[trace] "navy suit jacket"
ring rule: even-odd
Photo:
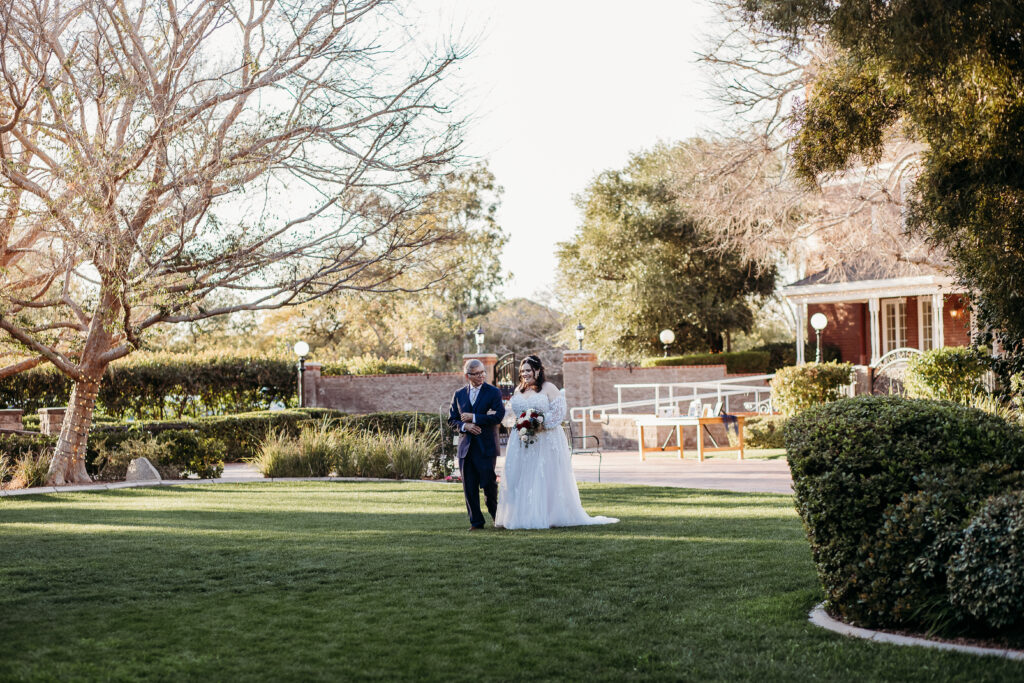
[[[458,456],[460,460],[471,454],[492,458],[497,457],[500,452],[498,436],[498,426],[504,417],[505,412],[501,391],[495,386],[485,383],[479,389],[476,403],[471,405],[468,385],[456,391],[453,396],[448,424],[460,434],[458,446]],[[463,424],[461,417],[462,412],[474,413],[474,423],[483,430],[478,436],[462,430]]]

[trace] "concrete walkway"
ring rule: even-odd
[[[606,452],[601,463],[601,482],[644,485],[728,490],[742,492],[792,493],[792,482],[787,462],[784,458],[736,460],[723,457],[705,460],[702,464],[693,456],[683,460],[670,456],[649,456],[646,461],[640,461],[635,451]],[[598,460],[597,456],[577,455],[572,459],[577,480],[583,482],[598,482]],[[242,463],[230,463],[225,466],[223,478],[234,480],[258,480],[263,478],[253,466]],[[498,474],[503,474],[504,458],[498,458]]]

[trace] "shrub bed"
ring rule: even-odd
[[[995,416],[968,407],[933,401],[867,396],[812,407],[787,421],[784,432],[787,456],[793,476],[797,510],[803,519],[830,610],[848,621],[868,626],[909,626],[932,630],[955,630],[971,623],[973,617],[951,599],[946,574],[952,557],[964,547],[961,531],[988,497],[1024,487],[1024,431]]]
[[[264,438],[256,455],[250,460],[266,477],[294,477],[355,476],[379,478],[418,479],[431,474],[438,475],[430,469],[436,455],[436,442],[430,435],[411,431],[392,433],[363,431],[323,419],[320,423],[303,425],[298,435],[293,437],[283,432],[271,432]]]
[[[851,384],[853,373],[852,363],[830,363],[812,363],[778,369],[770,383],[773,408],[785,416],[792,416],[803,410],[812,406],[836,400],[840,397],[842,387]]]
[[[776,372],[779,368],[796,365],[796,347],[795,342],[775,342],[762,345],[749,350],[769,352],[768,373]],[[828,362],[841,360],[841,351],[837,346],[825,343],[822,347],[822,361]],[[816,345],[810,342],[805,344],[804,359],[814,359],[816,354]]]
[[[979,349],[972,347],[945,347],[927,351],[910,359],[904,378],[904,386],[907,397],[954,401],[963,404],[969,404],[974,397],[985,393],[983,380],[991,365],[991,360]]]

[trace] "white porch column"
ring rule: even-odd
[[[873,365],[879,360],[881,353],[880,323],[879,319],[880,305],[880,301],[878,297],[869,298],[869,330],[871,345],[871,359],[870,363]]]
[[[805,361],[806,327],[807,325],[807,303],[800,303],[795,306],[796,314],[796,365],[803,365]]]
[[[943,293],[937,293],[932,295],[932,310],[933,348],[941,348],[945,346],[944,339],[943,313],[944,297]]]

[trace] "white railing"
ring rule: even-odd
[[[623,414],[623,409],[652,408],[652,413],[657,414],[667,407],[677,414],[686,414],[681,405],[685,403],[689,405],[695,401],[704,402],[711,399],[720,403],[725,412],[731,412],[730,399],[742,396],[747,397],[753,394],[753,401],[746,400],[743,404],[744,410],[761,413],[772,413],[770,389],[767,383],[775,374],[767,374],[708,381],[646,384],[615,384],[617,402],[613,403],[573,408],[570,413],[572,421],[581,424],[581,433],[585,435],[588,421],[607,423],[607,414],[612,413]],[[644,390],[649,393],[653,392],[653,397],[623,401],[623,391]],[[760,380],[765,384],[748,384]]]

